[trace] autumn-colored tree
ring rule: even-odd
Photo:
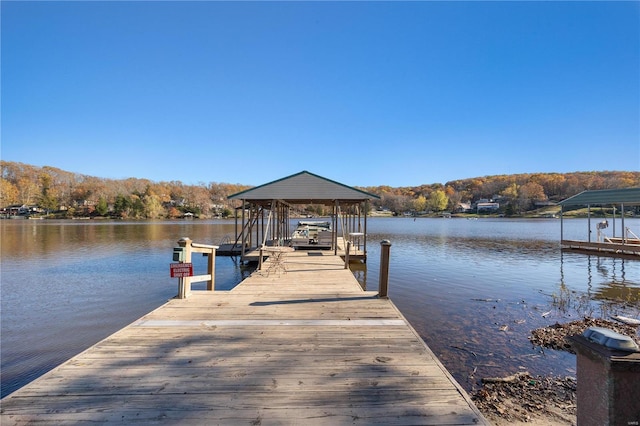
[[[514,182],[500,192],[500,195],[510,201],[516,200],[518,197],[518,185]]]
[[[383,205],[387,206],[390,210],[396,213],[399,213],[410,210],[413,206],[412,200],[409,197],[386,193],[381,197]]]
[[[88,214],[94,209],[101,197],[113,206],[113,214],[120,217],[169,217],[177,210],[191,211],[205,217],[219,213],[221,205],[231,211],[241,205],[239,200],[228,200],[228,196],[251,188],[247,185],[224,183],[186,185],[179,181],[162,182],[156,183],[144,178],[130,178],[122,180],[105,179],[69,172],[48,166],[39,167],[21,163],[0,160],[0,207],[16,204],[32,205],[36,203],[41,207],[52,210],[60,206],[77,209],[74,214]],[[537,200],[562,200],[587,189],[602,189],[640,187],[640,172],[635,171],[570,172],[566,173],[543,173],[485,176],[440,183],[422,184],[409,187],[396,187],[384,186],[357,188],[382,197],[371,201],[373,208],[386,207],[398,213],[413,209],[421,211],[424,196],[430,209],[435,210],[431,204],[437,191],[444,191],[445,197],[449,199],[449,208],[455,209],[460,202],[473,202],[483,198],[505,197],[510,211],[530,209]]]
[[[18,203],[19,192],[16,186],[12,183],[4,178],[0,178],[0,206],[7,206]]]
[[[517,197],[511,200],[514,212],[520,212],[528,210],[533,207],[535,202],[546,200],[547,198],[541,185],[535,182],[527,182],[517,188]]]
[[[426,209],[427,203],[427,199],[422,195],[420,195],[414,200],[413,205],[415,210],[419,212],[419,211],[423,211]]]
[[[445,193],[449,200],[449,203],[447,207],[450,211],[455,211],[458,207],[463,201],[463,193],[456,191],[452,186],[445,186]]]
[[[178,218],[182,216],[182,214],[177,208],[172,206],[173,207],[170,207],[167,215],[168,217],[173,219]]]
[[[18,202],[24,205],[30,205],[34,203],[36,197],[38,192],[38,188],[37,184],[35,180],[32,176],[21,176],[18,180],[16,184],[19,194],[18,196],[19,200]]]
[[[528,198],[532,201],[542,201],[547,200],[547,197],[542,186],[535,182],[530,182],[525,184],[520,187],[520,195]]]

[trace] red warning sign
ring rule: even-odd
[[[171,278],[180,278],[193,276],[193,263],[171,263],[170,268]]]

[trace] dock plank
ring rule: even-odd
[[[172,300],[2,400],[1,424],[119,422],[202,424],[332,424],[423,424],[488,424],[464,392],[391,302],[363,290],[338,256],[296,252],[286,255],[280,272],[267,273],[270,261],[230,292],[194,292],[190,298]]]

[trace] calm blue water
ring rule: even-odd
[[[532,329],[589,315],[606,317],[612,314],[640,317],[640,261],[560,253],[560,221],[554,220],[373,218],[368,221],[369,260],[366,266],[353,266],[354,274],[369,289],[377,289],[379,274],[379,242],[384,239],[392,241],[389,286],[390,297],[458,381],[467,389],[473,389],[482,377],[502,375],[525,369],[534,374],[575,375],[574,355],[532,347],[527,338]],[[177,293],[177,280],[169,277],[172,249],[180,238],[187,236],[196,242],[216,244],[235,233],[233,221],[116,222],[106,221],[40,221],[2,220],[1,225],[1,361],[2,397],[164,303]],[[253,270],[228,257],[216,257],[216,290],[231,289]],[[586,239],[586,220],[564,220],[564,238]],[[206,271],[206,258],[194,257],[196,274]],[[640,220],[626,220],[624,224],[640,235]]]

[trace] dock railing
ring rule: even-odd
[[[192,264],[192,253],[201,253],[208,257],[207,266],[207,274],[179,278],[178,291],[177,298],[182,299],[187,298],[191,293],[191,284],[195,282],[200,282],[207,281],[207,290],[212,292],[215,288],[215,257],[218,246],[196,243],[187,237],[184,237],[177,242],[179,247],[182,248],[182,258],[179,263],[185,263]]]

